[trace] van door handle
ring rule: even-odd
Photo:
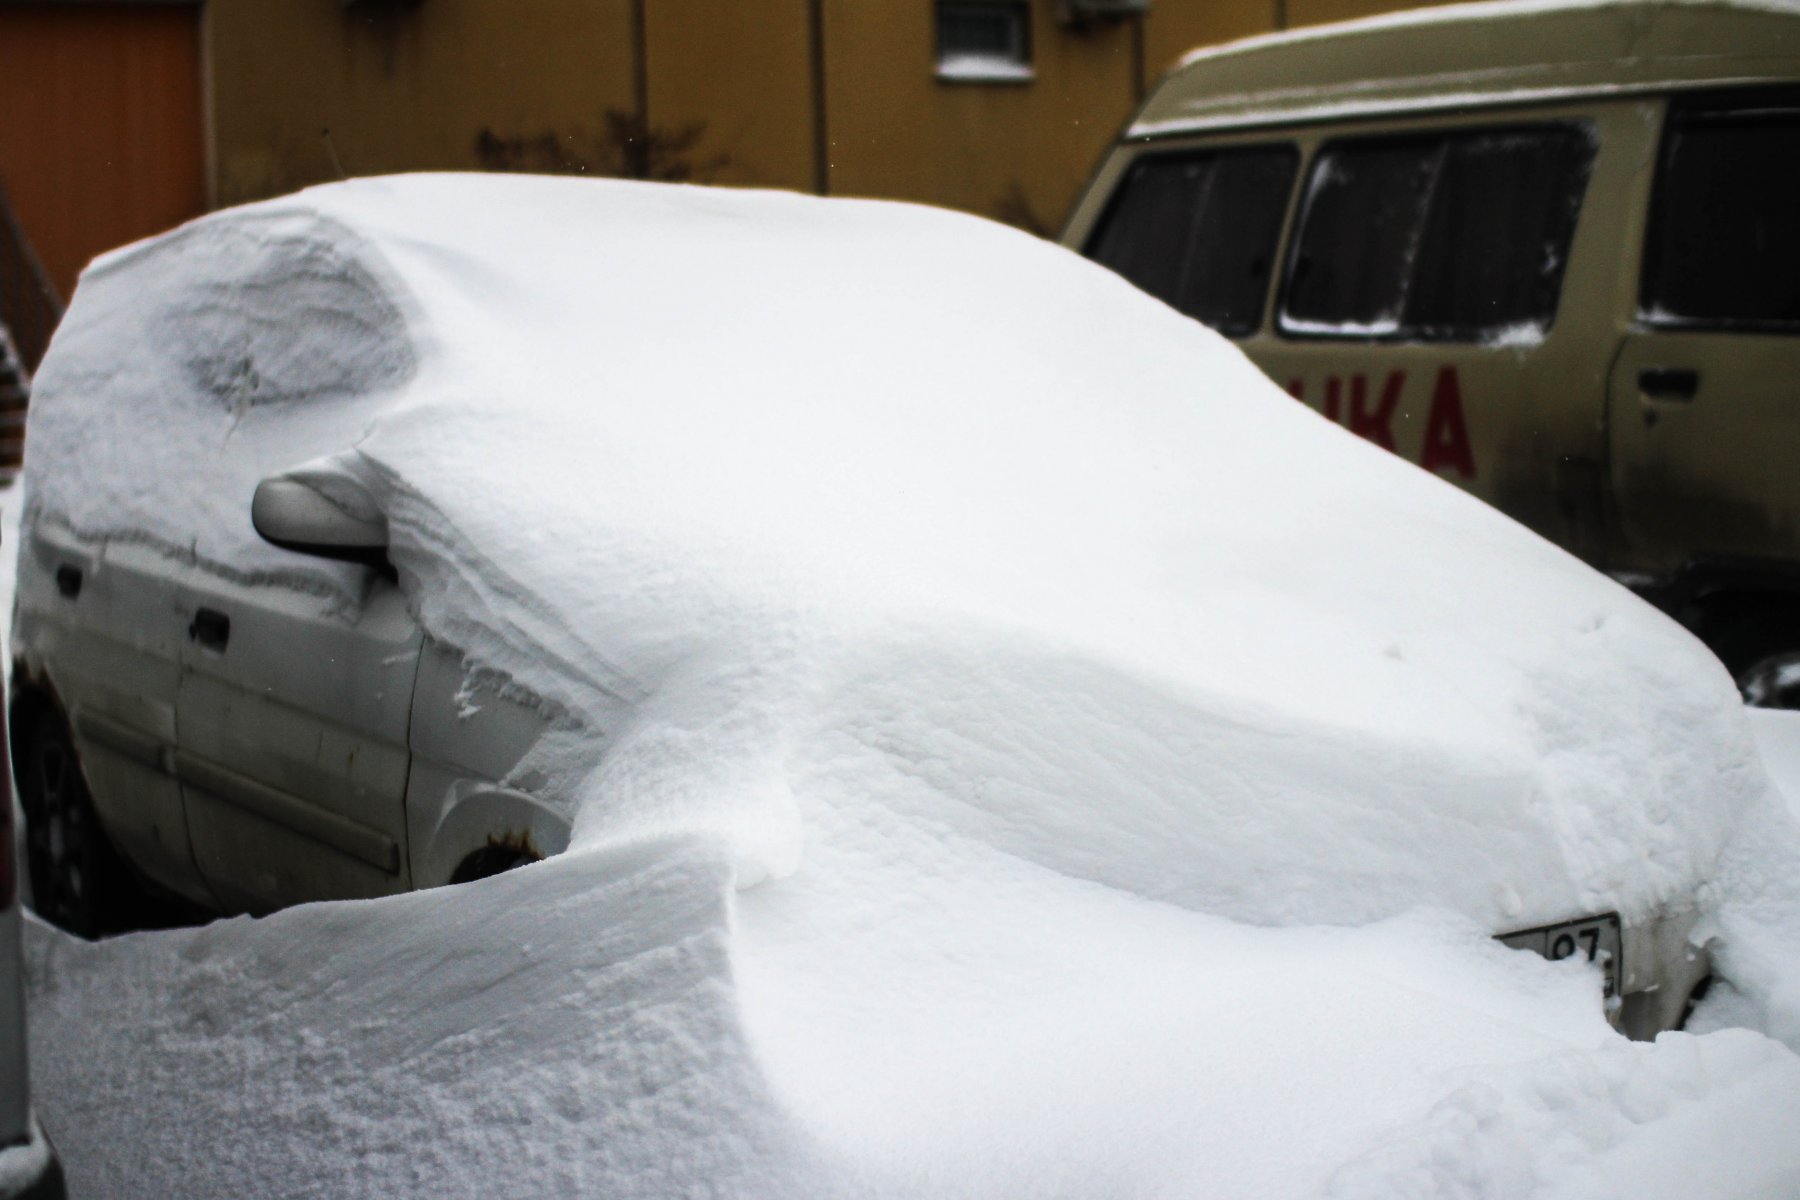
[[[1639,392],[1646,398],[1670,401],[1690,401],[1698,394],[1699,376],[1696,370],[1685,368],[1664,368],[1658,367],[1641,370],[1638,376]]]
[[[231,622],[226,614],[207,608],[202,608],[197,611],[188,629],[188,637],[204,648],[223,653],[228,642]]]

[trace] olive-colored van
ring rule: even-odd
[[[1499,3],[1440,8],[1252,39],[1192,54],[1162,80],[1102,164],[1071,218],[1064,241],[1230,338],[1290,393],[1351,430],[1464,487],[1666,607],[1710,644],[1755,700],[1800,702],[1800,11],[1800,4],[1642,1],[1559,5]]]

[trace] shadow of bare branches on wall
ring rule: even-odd
[[[506,137],[484,127],[475,138],[475,154],[483,170],[556,174],[591,175],[675,182],[709,182],[732,163],[730,155],[722,153],[696,159],[693,154],[705,133],[704,121],[673,127],[655,127],[634,113],[608,109],[602,133],[562,133],[552,130]]]

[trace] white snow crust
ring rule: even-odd
[[[1199,47],[1184,54],[1176,66],[1180,66],[1266,44],[1289,44],[1335,37],[1343,34],[1468,21],[1481,21],[1504,16],[1528,17],[1537,14],[1586,9],[1629,9],[1641,7],[1641,0],[1473,0],[1463,3],[1453,3],[1395,10],[1318,26],[1252,35],[1216,45]],[[1670,3],[1685,3],[1697,8],[1787,12],[1793,9],[1793,0],[1664,0]]]
[[[0,1148],[0,1192],[10,1196],[23,1192],[25,1187],[38,1182],[50,1164],[50,1149],[41,1130],[34,1123],[29,1140],[21,1144]]]
[[[315,593],[329,611],[355,608],[356,572],[262,545],[247,520],[258,477],[332,455],[372,480],[407,595],[430,634],[556,706],[578,726],[535,765],[576,826],[568,854],[480,885],[86,946],[34,930],[35,1045],[72,1176],[99,1194],[1472,1196],[1678,1194],[1640,1164],[1731,1161],[1722,1195],[1775,1195],[1799,1178],[1800,1058],[1742,1029],[1627,1046],[1603,1022],[1593,974],[1493,945],[1493,932],[1610,910],[1630,923],[1706,900],[1740,992],[1770,1012],[1797,996],[1786,893],[1752,888],[1794,826],[1770,788],[1728,678],[1698,643],[1624,591],[1463,494],[1317,419],[1217,337],[1077,256],[972,218],[900,205],[578,180],[418,175],[334,185],[205,219],[91,266],[36,382],[28,497],[37,519]]]

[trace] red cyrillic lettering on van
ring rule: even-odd
[[[1333,422],[1340,422],[1341,412],[1341,382],[1335,375],[1326,377],[1324,385],[1324,405],[1323,410],[1326,417]]]
[[[1440,369],[1433,389],[1419,465],[1430,472],[1452,467],[1465,479],[1473,479],[1477,474],[1460,394],[1460,385],[1455,367],[1447,365]]]
[[[1297,377],[1292,379],[1287,383],[1286,388],[1287,391],[1294,399],[1304,401],[1304,380]]]
[[[1367,380],[1360,374],[1351,377],[1349,430],[1391,451],[1396,449],[1392,428],[1392,421],[1405,379],[1405,372],[1393,371],[1388,376],[1383,386],[1378,406],[1371,410],[1366,407],[1367,395]]]

